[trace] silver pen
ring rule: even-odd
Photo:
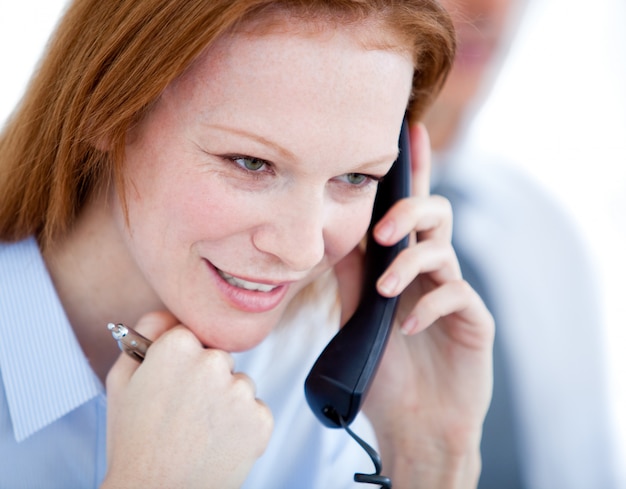
[[[148,348],[152,343],[152,341],[130,328],[120,323],[116,324],[112,323],[108,323],[107,327],[111,332],[114,339],[117,340],[119,348],[137,361],[142,362],[144,358]]]

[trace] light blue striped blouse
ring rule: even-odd
[[[65,489],[98,487],[104,477],[106,460],[106,404],[103,386],[92,370],[80,347],[59,301],[35,240],[29,239],[13,244],[0,243],[0,370],[2,385],[0,392],[0,488],[20,489],[55,488]]]

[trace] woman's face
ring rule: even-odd
[[[304,287],[353,249],[366,231],[377,186],[376,179],[388,172],[397,153],[397,138],[410,91],[413,69],[409,56],[398,51],[374,49],[367,44],[381,34],[370,27],[333,28],[321,33],[289,26],[260,35],[237,34],[222,40],[205,53],[183,77],[169,86],[148,116],[129,134],[125,168],[128,226],[118,201],[114,215],[127,248],[148,283],[170,311],[207,345],[231,351],[247,349],[261,341],[278,321],[290,300]]]

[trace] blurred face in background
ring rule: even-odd
[[[453,143],[470,110],[474,110],[489,89],[501,63],[521,14],[521,7],[527,0],[441,0],[442,5],[450,12],[457,32],[458,46],[454,66],[438,99],[426,114],[425,121],[429,131],[433,147],[436,151],[445,149]]]

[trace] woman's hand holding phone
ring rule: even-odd
[[[462,278],[457,258],[451,244],[452,214],[449,203],[441,197],[429,195],[430,177],[430,145],[425,128],[420,124],[410,127],[413,196],[397,202],[377,224],[374,231],[377,242],[391,246],[409,233],[413,235],[409,247],[400,253],[379,280],[377,286],[380,294],[389,297],[401,294],[394,330],[363,408],[376,430],[385,471],[398,487],[410,487],[417,479],[423,487],[475,487],[480,469],[479,448],[482,424],[491,399],[492,369],[493,319],[478,295]],[[346,317],[355,306],[354,285],[359,280],[358,249],[336,268]]]

